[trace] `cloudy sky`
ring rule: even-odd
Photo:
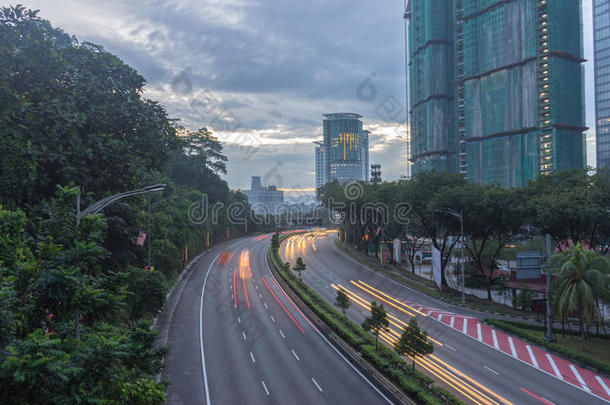
[[[105,0],[22,0],[26,7],[40,10],[40,16],[80,39],[100,44],[140,72],[148,81],[146,96],[163,103],[172,118],[179,118],[184,126],[193,129],[205,126],[215,128],[215,134],[224,142],[229,161],[227,180],[232,188],[249,188],[250,175],[261,175],[266,184],[276,184],[294,196],[314,192],[314,141],[322,136],[321,113],[347,111],[363,114],[364,127],[372,131],[370,162],[382,164],[382,178],[391,180],[406,174],[406,145],[404,138],[405,103],[403,2],[399,0],[350,1],[344,0],[283,1],[279,0],[151,0],[127,1]],[[587,126],[594,127],[593,97],[591,0],[583,0],[586,86],[587,100]],[[588,131],[588,164],[594,165],[594,128]]]

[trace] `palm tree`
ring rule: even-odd
[[[558,277],[553,283],[553,308],[560,320],[565,321],[568,317],[573,316],[578,318],[581,337],[581,350],[584,350],[585,326],[591,325],[592,321],[601,319],[597,303],[599,298],[607,298],[609,293],[610,276],[610,265],[607,258],[600,255],[593,251],[583,250],[582,246],[579,244],[570,248],[567,252],[558,254],[553,261],[554,267],[560,267],[560,273]]]

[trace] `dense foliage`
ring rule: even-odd
[[[221,143],[207,130],[188,131],[169,118],[161,105],[143,97],[145,79],[101,46],[77,40],[21,6],[0,9],[0,229],[0,403],[164,403],[164,384],[155,383],[165,348],[154,348],[155,333],[150,324],[164,304],[167,292],[186,261],[213,244],[257,226],[247,220],[248,207],[245,195],[231,191],[220,175],[227,171]],[[103,209],[102,213],[76,221],[77,196],[82,210],[104,197],[158,183],[168,184],[164,192],[126,198]],[[246,208],[231,211],[233,221],[228,220],[227,211],[233,202]],[[152,271],[145,271],[150,243]],[[144,247],[136,243],[138,235],[146,233]],[[213,203],[218,205],[214,216],[206,214]]]

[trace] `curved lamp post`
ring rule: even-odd
[[[76,213],[76,226],[79,226],[82,218],[88,215],[94,215],[98,213],[107,206],[123,198],[135,195],[165,190],[167,184],[157,184],[155,185],[149,186],[139,189],[113,195],[97,201],[82,211],[80,209],[80,190],[77,196]],[[75,336],[78,340],[80,335],[79,324],[80,313],[77,311],[75,322]]]
[[[435,211],[451,215],[459,219],[460,221],[460,233],[461,255],[461,291],[461,303],[464,304],[465,302],[465,293],[464,262],[464,237],[463,222],[463,218],[462,211],[458,212],[452,209],[447,208],[445,209],[436,209]]]

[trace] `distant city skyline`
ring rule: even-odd
[[[185,126],[192,129],[210,125],[217,117],[205,113],[204,104],[212,96],[218,107],[231,113],[239,124],[234,130],[214,131],[224,143],[229,160],[229,171],[225,178],[233,189],[247,189],[252,171],[271,178],[288,197],[305,193],[314,195],[315,170],[311,143],[323,137],[318,117],[326,111],[359,111],[372,134],[370,141],[370,161],[383,163],[383,180],[392,180],[406,174],[406,143],[400,137],[404,132],[404,110],[405,106],[403,1],[390,1],[353,4],[348,1],[309,3],[288,3],[275,0],[230,2],[178,0],[168,4],[149,0],[135,4],[110,0],[106,2],[66,0],[47,1],[34,0],[23,2],[25,7],[41,10],[39,15],[80,40],[100,44],[140,72],[148,81],[144,95],[164,105],[172,118],[180,118]],[[595,150],[592,142],[595,132],[593,74],[592,0],[583,0],[585,62],[589,165],[594,163]],[[402,112],[389,118],[380,116],[378,106],[390,95],[401,104]],[[370,102],[357,97],[357,88],[369,77],[375,87],[377,97]],[[190,93],[171,85],[183,72],[192,85]],[[252,154],[244,148],[244,143],[259,145]]]

